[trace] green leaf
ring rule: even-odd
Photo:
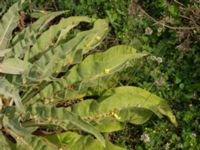
[[[102,136],[92,125],[87,122],[83,120],[77,115],[68,111],[67,109],[63,108],[56,108],[51,106],[41,105],[33,105],[27,110],[32,114],[30,115],[36,116],[38,122],[46,124],[50,124],[59,125],[65,129],[69,122],[83,130],[94,135],[104,146],[105,143],[104,139]]]
[[[29,15],[33,18],[37,19],[41,18],[46,15],[50,13],[51,13],[51,12],[44,10],[46,11],[40,10],[34,10],[34,12],[33,12]]]
[[[22,31],[15,35],[15,36],[12,41],[13,49],[12,53],[10,53],[10,55],[14,55],[16,57],[23,57],[26,51],[29,51],[31,46],[35,43],[38,37],[48,26],[51,21],[58,16],[66,12],[64,11],[59,11],[57,12],[52,12],[46,15],[45,15],[39,19],[29,26],[23,29]]]
[[[6,138],[2,133],[1,131],[0,134],[0,140],[1,138],[0,143],[1,150],[11,150],[11,148],[9,144],[6,139]]]
[[[18,93],[20,92],[10,83],[4,78],[0,78],[0,95],[1,95],[7,98],[11,98],[15,103],[16,107],[19,112],[24,112],[24,107],[21,102],[21,99]]]
[[[4,56],[13,49],[10,48],[8,49],[4,49],[0,51],[0,57],[4,57]]]
[[[91,22],[91,19],[87,17],[68,17],[70,18],[65,18],[61,20],[58,24],[52,26],[38,38],[36,43],[35,43],[31,49],[31,50],[26,53],[25,59],[30,59],[35,56],[43,52],[44,52],[50,48],[52,44],[52,42],[55,47],[54,42],[58,37],[60,33],[61,33],[63,29],[65,29],[69,32],[70,30],[76,26],[81,22]]]
[[[101,53],[98,53],[87,57],[84,61],[77,65],[76,65],[70,69],[69,73],[66,74],[60,82],[56,81],[50,84],[42,90],[38,94],[36,99],[50,99],[55,101],[60,100],[80,97],[80,95],[85,95],[85,92],[87,92],[88,87],[96,87],[97,89],[102,86],[105,90],[105,87],[110,87],[115,83],[108,82],[108,80],[107,76],[110,76],[117,72],[122,71],[129,61],[129,60],[136,59],[143,56],[144,55],[140,53],[136,53],[136,50],[130,46],[120,45],[121,46],[116,46],[111,48],[105,52]],[[70,86],[73,84],[77,83],[78,81],[78,88],[70,90]],[[49,71],[48,67],[44,65],[44,69],[42,70],[46,70],[45,69]],[[53,61],[52,59],[52,64],[54,64],[59,61]],[[51,65],[48,66],[52,69]],[[105,71],[109,70],[109,72],[108,73]],[[82,90],[83,88],[84,92],[80,90]],[[104,77],[104,79],[100,78]],[[73,43],[75,43],[74,40]]]
[[[17,27],[18,21],[20,17],[18,13],[20,11],[22,4],[25,1],[22,1],[18,2],[12,5],[9,9],[3,16],[1,19],[0,26],[0,50],[4,49],[9,48],[9,43],[12,37],[12,31]]]
[[[129,46],[121,45],[119,46],[115,46],[102,53],[98,53],[93,55],[88,56],[84,61],[77,65],[72,68],[69,72],[64,78],[67,82],[69,84],[73,84],[77,82],[82,82],[82,83],[91,81],[96,80],[104,76],[107,76],[116,72],[123,69],[124,66],[128,61],[133,59],[137,57],[138,55],[135,49]]]
[[[172,112],[172,111],[169,106],[165,100],[145,90],[137,87],[125,86],[123,87],[119,87],[114,89],[109,92],[105,93],[105,97],[101,99],[103,100],[102,101],[99,107],[99,112],[107,112],[114,109],[119,110],[124,109],[138,107],[136,108],[141,108],[149,110],[153,112],[160,117],[161,117],[161,115],[167,116],[174,125],[177,126],[177,123],[175,117]],[[107,95],[109,97],[105,98]]]
[[[111,117],[114,119],[112,120],[117,120],[121,122],[128,122],[136,124],[142,124],[149,120],[152,115],[152,111],[153,112],[160,117],[163,115],[167,116],[170,120],[175,126],[177,125],[176,120],[171,110],[166,101],[159,97],[147,91],[140,88],[127,86],[123,86],[125,87],[119,87],[114,89],[107,92],[103,95],[100,98],[97,103],[95,100],[86,100],[72,106],[71,107],[70,111],[74,112],[74,113],[78,114],[84,119],[97,122],[103,118],[107,117]]]
[[[134,124],[141,125],[139,124],[143,124],[148,121],[151,117],[153,113],[150,110],[141,108],[133,107],[134,108],[125,109],[121,109],[123,110],[119,111],[118,115],[120,119],[120,121],[127,122]]]
[[[15,58],[12,58],[4,60],[1,64],[0,62],[0,73],[11,74],[22,74],[26,69],[27,71],[30,66],[31,68],[31,64],[25,61]]]
[[[47,141],[45,138],[41,137],[34,136],[28,135],[30,136],[22,137],[17,138],[17,142],[16,146],[17,150],[37,150],[35,149],[42,150],[54,150],[58,149],[58,146],[55,144],[53,144]]]
[[[46,137],[50,142],[55,143],[55,142],[60,144],[60,148],[65,148],[73,150],[125,150],[125,149],[116,145],[113,145],[111,142],[107,141],[105,147],[98,141],[94,139],[90,136],[83,136],[79,135],[76,133],[71,132],[67,132],[58,135],[52,136],[48,136]]]
[[[13,131],[20,136],[25,136],[31,134],[31,132],[32,132],[34,131],[27,129],[29,128],[24,128],[19,121],[20,121],[19,119],[19,115],[17,118],[16,116],[8,117],[4,115],[3,120],[3,126],[7,128],[9,128]]]
[[[86,100],[81,102],[72,106],[71,106],[69,110],[77,114],[84,119],[85,119],[92,122],[97,129],[102,132],[111,132],[115,131],[122,130],[124,126],[119,122],[124,122],[124,123],[128,122],[134,124],[142,124],[149,120],[152,115],[152,111],[145,109],[134,107],[133,109],[132,107],[128,109],[123,109],[123,107],[120,109],[119,110],[110,108],[109,110],[109,104],[108,107],[109,111],[105,112],[100,112],[99,109],[100,105],[101,107],[101,102],[99,103],[95,100]]]
[[[94,123],[93,123],[96,128],[101,132],[109,133],[118,131],[123,130],[125,126],[124,125],[126,124],[119,122],[121,121],[119,121],[112,117],[107,117],[103,118],[99,120],[98,120]]]
[[[112,79],[113,75],[123,70],[130,65],[130,60],[135,60],[145,55],[141,53],[136,53],[135,49],[129,46],[123,45],[118,45],[120,46],[115,46],[102,53],[98,53],[89,56],[79,64],[73,67],[69,71],[62,79],[62,83],[65,88],[71,86],[72,84],[75,88],[75,89],[81,92],[90,94],[88,93],[88,88],[92,88],[98,90],[98,92],[102,92],[101,91],[116,85],[117,81]]]
[[[3,14],[4,14],[7,9],[8,5],[9,4],[4,1],[0,1],[0,18],[1,18]]]
[[[40,59],[34,62],[34,66],[31,68],[29,74],[26,76],[31,79],[40,81],[46,79],[44,80],[49,80],[49,78],[53,73],[57,73],[61,72],[63,67],[78,63],[82,60],[82,56],[90,50],[94,48],[98,45],[99,45],[101,41],[104,37],[108,30],[108,28],[104,28],[103,30],[99,30],[103,27],[102,26],[106,27],[108,25],[106,21],[102,19],[98,19],[94,24],[94,25],[93,29],[86,31],[81,32],[77,34],[74,38],[67,42],[63,44],[61,44],[56,47],[51,49],[42,55],[41,55]],[[78,21],[84,21],[79,17],[74,20],[78,19],[77,20],[78,23],[74,24],[73,19],[69,19],[69,28],[73,27],[77,24],[80,23]],[[36,55],[34,54],[32,55],[32,51],[30,54],[31,56]],[[98,38],[93,38],[98,35]],[[37,52],[33,51],[33,53]],[[47,38],[43,39],[44,40]]]

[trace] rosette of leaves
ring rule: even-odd
[[[115,131],[122,130],[127,122],[134,124],[142,124],[149,120],[153,113],[160,117],[164,116],[168,117],[173,124],[176,125],[176,120],[170,108],[165,100],[141,88],[130,86],[119,86],[117,80],[117,73],[124,70],[128,66],[132,65],[135,60],[140,59],[147,54],[141,53],[137,53],[135,49],[129,46],[123,45],[114,46],[104,52],[92,53],[90,51],[98,48],[105,37],[109,30],[107,21],[103,19],[94,19],[83,16],[63,17],[65,12],[47,12],[34,22],[27,26],[23,30],[13,34],[17,27],[20,17],[19,12],[22,8],[24,1],[19,1],[9,8],[4,14],[1,19],[0,26],[0,94],[0,134],[1,140],[0,145],[2,149],[17,149],[21,150],[26,149],[63,149],[84,150],[97,149],[101,150],[112,149],[110,150],[126,149],[113,144],[103,136]],[[52,23],[55,18],[60,19],[58,23],[54,24]],[[87,27],[83,29],[83,25]]]

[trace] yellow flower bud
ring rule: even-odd
[[[95,38],[97,39],[95,40],[100,40],[101,38],[101,37],[97,35]]]
[[[104,73],[107,74],[109,74],[110,70],[111,69],[104,69]]]
[[[47,121],[50,122],[52,121],[52,118],[50,117],[48,117]]]
[[[85,45],[85,48],[91,48],[91,46],[92,45],[89,44]]]
[[[31,118],[35,119],[39,118],[35,115]]]
[[[114,117],[118,120],[122,119],[120,118],[122,117],[120,117],[116,114],[114,114]]]

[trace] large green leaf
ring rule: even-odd
[[[54,143],[59,144],[61,148],[65,149],[76,150],[125,150],[125,149],[116,145],[114,145],[108,141],[106,141],[106,144],[104,148],[101,143],[90,136],[83,136],[79,135],[76,133],[70,132],[66,132],[68,133],[63,133],[58,135],[50,136],[45,137],[51,142]]]
[[[50,125],[48,124],[58,125],[62,127],[67,130],[66,126],[70,123],[83,130],[94,135],[104,146],[105,142],[104,139],[102,136],[92,125],[83,120],[77,115],[68,111],[66,108],[58,108],[46,105],[33,105],[28,109],[28,113],[29,111],[33,117],[34,115],[38,123],[39,124],[44,124]]]
[[[129,109],[124,109],[123,106],[119,109],[114,109],[110,108],[109,110],[109,104],[108,107],[109,111],[104,112],[100,112],[99,109],[100,105],[101,107],[101,101],[100,103],[95,100],[87,100],[83,101],[70,107],[69,110],[77,114],[83,118],[91,122],[96,126],[99,131],[104,132],[111,132],[115,131],[122,130],[124,126],[122,123],[122,122],[127,123],[125,122],[129,122],[133,124],[142,124],[149,120],[152,115],[152,111],[145,109],[135,107],[131,107],[131,105]]]
[[[134,60],[141,57],[145,55],[146,54],[140,53],[136,53],[135,49],[129,46],[123,45],[118,45],[120,46],[115,46],[102,53],[98,53],[89,56],[79,64],[73,67],[69,71],[63,78],[62,83],[63,84],[65,88],[74,87],[76,87],[74,89],[79,91],[80,92],[87,93],[89,94],[88,88],[92,88],[97,90],[99,92],[106,89],[116,86],[117,81],[113,80],[114,74],[115,74],[121,71],[130,65],[129,60]]]
[[[18,21],[20,17],[18,13],[20,11],[22,4],[25,0],[21,0],[21,1],[16,3],[12,5],[9,9],[3,16],[1,19],[0,26],[0,50],[4,49],[9,48],[9,43],[12,37],[12,31],[17,27]]]
[[[107,112],[111,110],[119,110],[124,109],[138,107],[136,108],[141,108],[149,110],[153,112],[160,117],[162,115],[167,116],[174,125],[177,126],[177,123],[175,117],[172,112],[172,111],[169,106],[165,100],[145,90],[137,87],[125,86],[123,87],[119,87],[112,90],[106,93],[105,94],[104,96],[108,98],[102,98],[99,108],[99,112]]]
[[[152,115],[152,112],[159,116],[163,115],[167,116],[174,125],[177,125],[176,120],[171,110],[165,100],[147,91],[140,88],[134,87],[125,86],[123,87],[119,87],[112,90],[106,93],[102,97],[99,101],[91,100],[86,100],[72,106],[70,110],[75,113],[78,114],[84,119],[97,122],[103,118],[110,117],[121,122],[129,122],[135,124],[142,124],[149,120],[149,119]],[[99,128],[101,127],[100,125]]]
[[[130,60],[137,58],[139,54],[137,54],[135,49],[129,46],[123,45],[119,45],[121,46],[115,46],[102,53],[98,53],[93,55],[88,56],[84,61],[77,65],[72,68],[69,72],[64,78],[67,82],[69,84],[73,84],[77,82],[82,82],[82,83],[91,81],[96,80],[104,76],[109,76],[107,75],[112,74],[118,71],[118,70],[122,70],[125,64]]]

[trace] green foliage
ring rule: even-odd
[[[131,0],[122,1],[122,0],[73,0],[66,0],[68,1],[62,0],[48,0],[44,2],[43,0],[32,0],[34,1],[30,5],[36,8],[40,7],[40,8],[64,10],[69,10],[69,14],[73,16],[76,15],[74,16],[80,15],[93,17],[98,18],[106,18],[108,19],[112,29],[112,36],[116,35],[119,38],[124,38],[124,31],[128,32],[127,31],[127,24],[126,20],[128,20],[128,12],[129,2],[130,4]]]
[[[121,84],[130,85],[136,85],[154,92],[168,100],[175,112],[180,126],[176,131],[166,122],[162,120],[151,121],[143,126],[143,128],[138,128],[129,124],[122,132],[116,133],[113,141],[124,144],[130,149],[161,149],[166,146],[166,150],[169,144],[171,149],[199,149],[199,120],[199,95],[200,80],[199,72],[200,62],[199,55],[200,57],[199,48],[200,43],[199,24],[199,11],[200,6],[198,0],[171,1],[161,0],[150,0],[146,1],[140,0],[127,1],[115,0],[90,0],[64,1],[60,0],[57,4],[58,9],[68,9],[72,14],[81,15],[81,14],[100,17],[107,17],[111,22],[112,29],[111,30],[112,35],[110,35],[104,44],[105,46],[120,43],[132,45],[134,47],[139,50],[145,50],[153,54],[132,67],[130,67],[124,71],[120,78]],[[145,127],[146,125],[148,128],[148,133],[151,138],[150,142],[143,142],[140,140],[132,140],[136,137],[139,139],[140,135],[146,132]],[[136,134],[134,130],[138,130]],[[196,135],[195,139],[193,135]]]
[[[67,132],[69,133],[59,134],[56,136],[47,136],[46,138],[53,143],[57,144],[61,147],[67,147],[74,150],[85,150],[90,149],[105,150],[105,148],[96,140],[95,140],[89,136],[82,136],[76,133],[71,132]],[[124,150],[124,148],[119,147],[107,141],[106,144],[106,149],[111,150]]]
[[[18,0],[1,0],[0,3],[0,16],[2,16],[12,4],[16,2]]]
[[[105,38],[109,30],[108,23],[105,19],[97,19],[81,16],[77,16],[59,19],[66,12],[49,12],[45,15],[43,15],[36,21],[21,31],[17,31],[17,22],[20,18],[19,12],[24,1],[20,1],[12,5],[6,14],[4,14],[1,21],[2,26],[1,47],[2,50],[1,55],[0,71],[1,75],[0,80],[0,120],[2,141],[0,142],[0,146],[4,149],[56,149],[60,148],[83,149],[90,149],[99,148],[100,150],[113,149],[119,150],[123,148],[113,145],[105,135],[114,131],[122,130],[126,123],[138,124],[142,124],[149,120],[153,113],[160,117],[167,116],[172,123],[177,126],[176,119],[166,101],[159,97],[143,89],[132,86],[119,86],[117,76],[121,72],[132,65],[136,61],[147,55],[146,53],[137,53],[135,49],[126,45],[115,46],[104,52],[91,54],[91,50],[96,50],[101,43]],[[55,18],[62,20],[50,26],[48,25]],[[86,24],[87,28],[83,28],[82,24]],[[10,17],[10,20],[5,20],[6,17]],[[16,30],[15,36],[11,35]]]
[[[58,12],[50,12],[46,14],[46,15],[42,17],[26,28],[21,32],[15,35],[13,39],[12,40],[13,49],[14,53],[12,52],[9,54],[20,58],[24,57],[25,53],[25,52],[30,50],[30,46],[32,46],[35,42],[39,35],[48,28],[49,23],[56,17],[64,13],[65,12],[62,11]]]
[[[122,83],[126,85],[136,85],[154,92],[168,100],[175,112],[179,123],[179,128],[175,131],[166,121],[150,121],[141,128],[139,128],[139,136],[147,132],[143,129],[148,126],[148,134],[151,139],[149,142],[134,141],[124,138],[127,136],[131,136],[132,132],[127,133],[124,135],[121,131],[121,142],[119,139],[119,143],[124,142],[128,142],[131,150],[131,148],[135,148],[139,145],[145,149],[160,149],[168,145],[172,149],[199,149],[199,126],[197,122],[199,122],[198,112],[199,112],[199,66],[200,62],[199,55],[200,57],[199,48],[200,41],[199,34],[199,27],[192,29],[192,27],[195,27],[195,22],[199,23],[199,17],[192,13],[195,9],[199,10],[199,4],[195,1],[180,1],[184,5],[184,9],[181,9],[181,5],[176,3],[162,0],[156,1],[140,1],[136,4],[147,12],[146,13],[158,21],[157,23],[141,11],[138,11],[136,15],[130,16],[131,23],[134,26],[129,26],[128,34],[127,35],[129,43],[137,49],[150,51],[153,55],[146,58],[143,62],[139,62],[138,66],[130,67],[121,75]],[[176,14],[169,13],[169,7],[174,7]],[[158,22],[163,22],[171,27],[159,25]],[[188,21],[191,16],[193,16],[194,22]],[[148,29],[150,29],[150,34],[147,33]],[[127,126],[130,128],[135,128],[131,126]]]
[[[21,99],[19,95],[19,91],[15,88],[15,86],[10,83],[4,78],[0,78],[1,83],[0,90],[0,95],[1,95],[5,96],[3,97],[8,99],[10,98],[14,101],[16,105],[16,109],[18,109],[20,111],[24,110],[23,109],[22,102],[21,104]],[[9,103],[9,102],[10,101],[6,102]],[[2,99],[1,100],[2,102]],[[11,103],[12,105],[12,102]]]
[[[8,46],[8,42],[9,44],[11,37],[12,39],[12,32],[17,26],[18,22],[20,15],[19,17],[18,11],[21,9],[23,1],[19,1],[21,2],[16,3],[10,7],[6,13],[5,13],[1,19],[0,28],[0,49],[2,50],[6,48],[10,48]]]

